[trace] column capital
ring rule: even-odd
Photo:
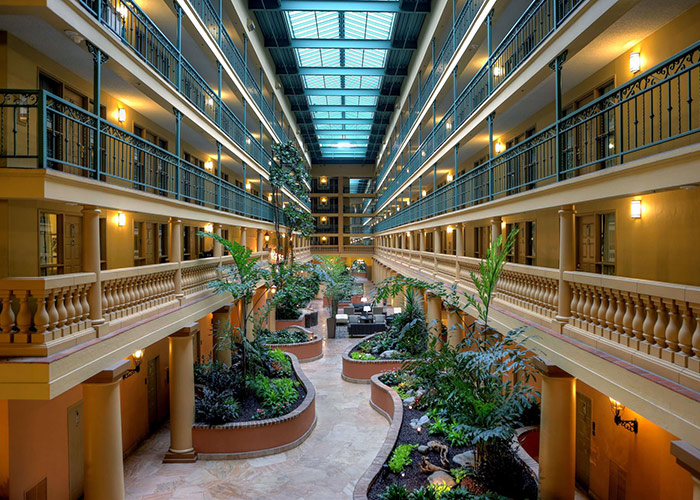
[[[496,223],[500,223],[503,221],[502,217],[498,216],[494,217],[493,216],[490,220],[490,223],[494,224]]]
[[[558,211],[559,215],[566,214],[574,214],[576,213],[575,206],[573,205],[562,205]]]
[[[200,331],[199,324],[195,322],[182,328],[176,332],[169,336],[173,338],[184,337],[189,337],[195,334]]]
[[[213,312],[212,314],[222,314],[229,313],[232,311],[236,304],[233,302],[230,303],[225,305],[214,311]]]
[[[169,220],[170,223],[179,224],[183,223],[182,222],[182,220],[178,218],[176,218],[170,217]]]
[[[677,464],[690,472],[693,477],[700,480],[700,451],[685,441],[678,440],[670,442],[670,452],[676,459]]]
[[[121,360],[98,373],[84,382],[86,384],[106,384],[118,382],[131,366],[131,361],[127,359],[128,360]]]
[[[575,377],[549,361],[539,357],[535,357],[534,362],[535,367],[541,372],[544,376],[552,378],[575,378]]]
[[[81,210],[83,214],[87,213],[91,213],[100,214],[101,210],[97,207],[92,205],[84,205]]]
[[[557,56],[549,65],[549,68],[555,71],[561,68],[566,59],[568,52],[569,51],[565,50]]]

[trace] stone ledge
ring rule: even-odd
[[[407,362],[412,360],[394,360],[390,359],[364,360],[355,360],[350,357],[351,352],[357,344],[351,344],[344,352],[342,356],[342,371],[341,375],[344,380],[353,383],[369,384],[373,375],[379,374],[392,371],[399,369]],[[360,343],[382,333],[381,332],[363,338]]]

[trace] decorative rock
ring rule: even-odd
[[[380,354],[380,359],[392,359],[396,356],[400,354],[400,352],[396,350],[386,350]]]
[[[426,445],[419,445],[417,449],[418,452],[422,454],[427,454],[430,448]]]
[[[463,467],[470,466],[474,466],[475,460],[474,451],[468,451],[454,456],[452,460],[457,464]]]
[[[431,485],[445,485],[449,487],[453,487],[456,486],[456,483],[452,477],[448,473],[440,471],[438,471],[431,474],[428,478],[428,480]]]
[[[430,422],[430,420],[427,416],[423,415],[420,419],[412,419],[410,423],[411,427],[414,429],[416,429],[425,425]]]
[[[410,396],[412,397],[407,397],[407,398],[403,400],[404,405],[408,405],[409,406],[414,404],[415,402],[416,397]]]

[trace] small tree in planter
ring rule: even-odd
[[[337,313],[340,301],[349,298],[353,290],[355,283],[354,279],[341,258],[328,256],[319,256],[318,270],[321,281],[325,287],[323,291],[324,297],[328,302],[329,306],[329,317],[327,320],[327,332],[329,338],[334,338],[336,322],[335,315]]]
[[[297,319],[300,313],[299,308],[306,305],[318,293],[320,286],[320,277],[313,265],[309,264],[298,264],[290,262],[286,264],[272,264],[271,283],[275,288],[276,292],[272,302],[276,309],[277,319]]]
[[[287,229],[286,234],[287,244],[284,248],[284,259],[289,261],[292,265],[294,262],[293,241],[292,236],[295,232],[300,234],[302,237],[307,238],[315,232],[314,219],[309,213],[299,208],[297,205],[289,203],[285,206],[283,210],[285,225]]]

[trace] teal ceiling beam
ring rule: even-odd
[[[291,92],[285,91],[285,95],[305,95],[332,96],[336,95],[347,96],[381,96],[380,90],[376,89],[316,89],[306,88],[301,92]]]
[[[309,105],[308,108],[310,112],[319,111],[326,111],[333,112],[337,111],[344,112],[377,112],[377,106],[347,105]]]
[[[393,48],[391,40],[376,40],[354,39],[292,39],[289,46],[284,48],[320,48],[343,49],[383,49],[388,50]]]
[[[313,124],[350,124],[354,125],[359,124],[370,125],[374,124],[374,120],[368,119],[313,119]]]
[[[302,75],[316,75],[320,76],[331,75],[354,76],[385,76],[386,72],[384,68],[357,68],[341,67],[331,68],[309,67],[299,68],[297,74]]]
[[[321,2],[310,0],[279,0],[275,2],[252,0],[249,3],[249,10],[274,10],[297,11],[334,11],[357,12],[392,12],[396,13],[413,11],[403,11],[399,1],[377,1],[365,0],[327,1]]]

